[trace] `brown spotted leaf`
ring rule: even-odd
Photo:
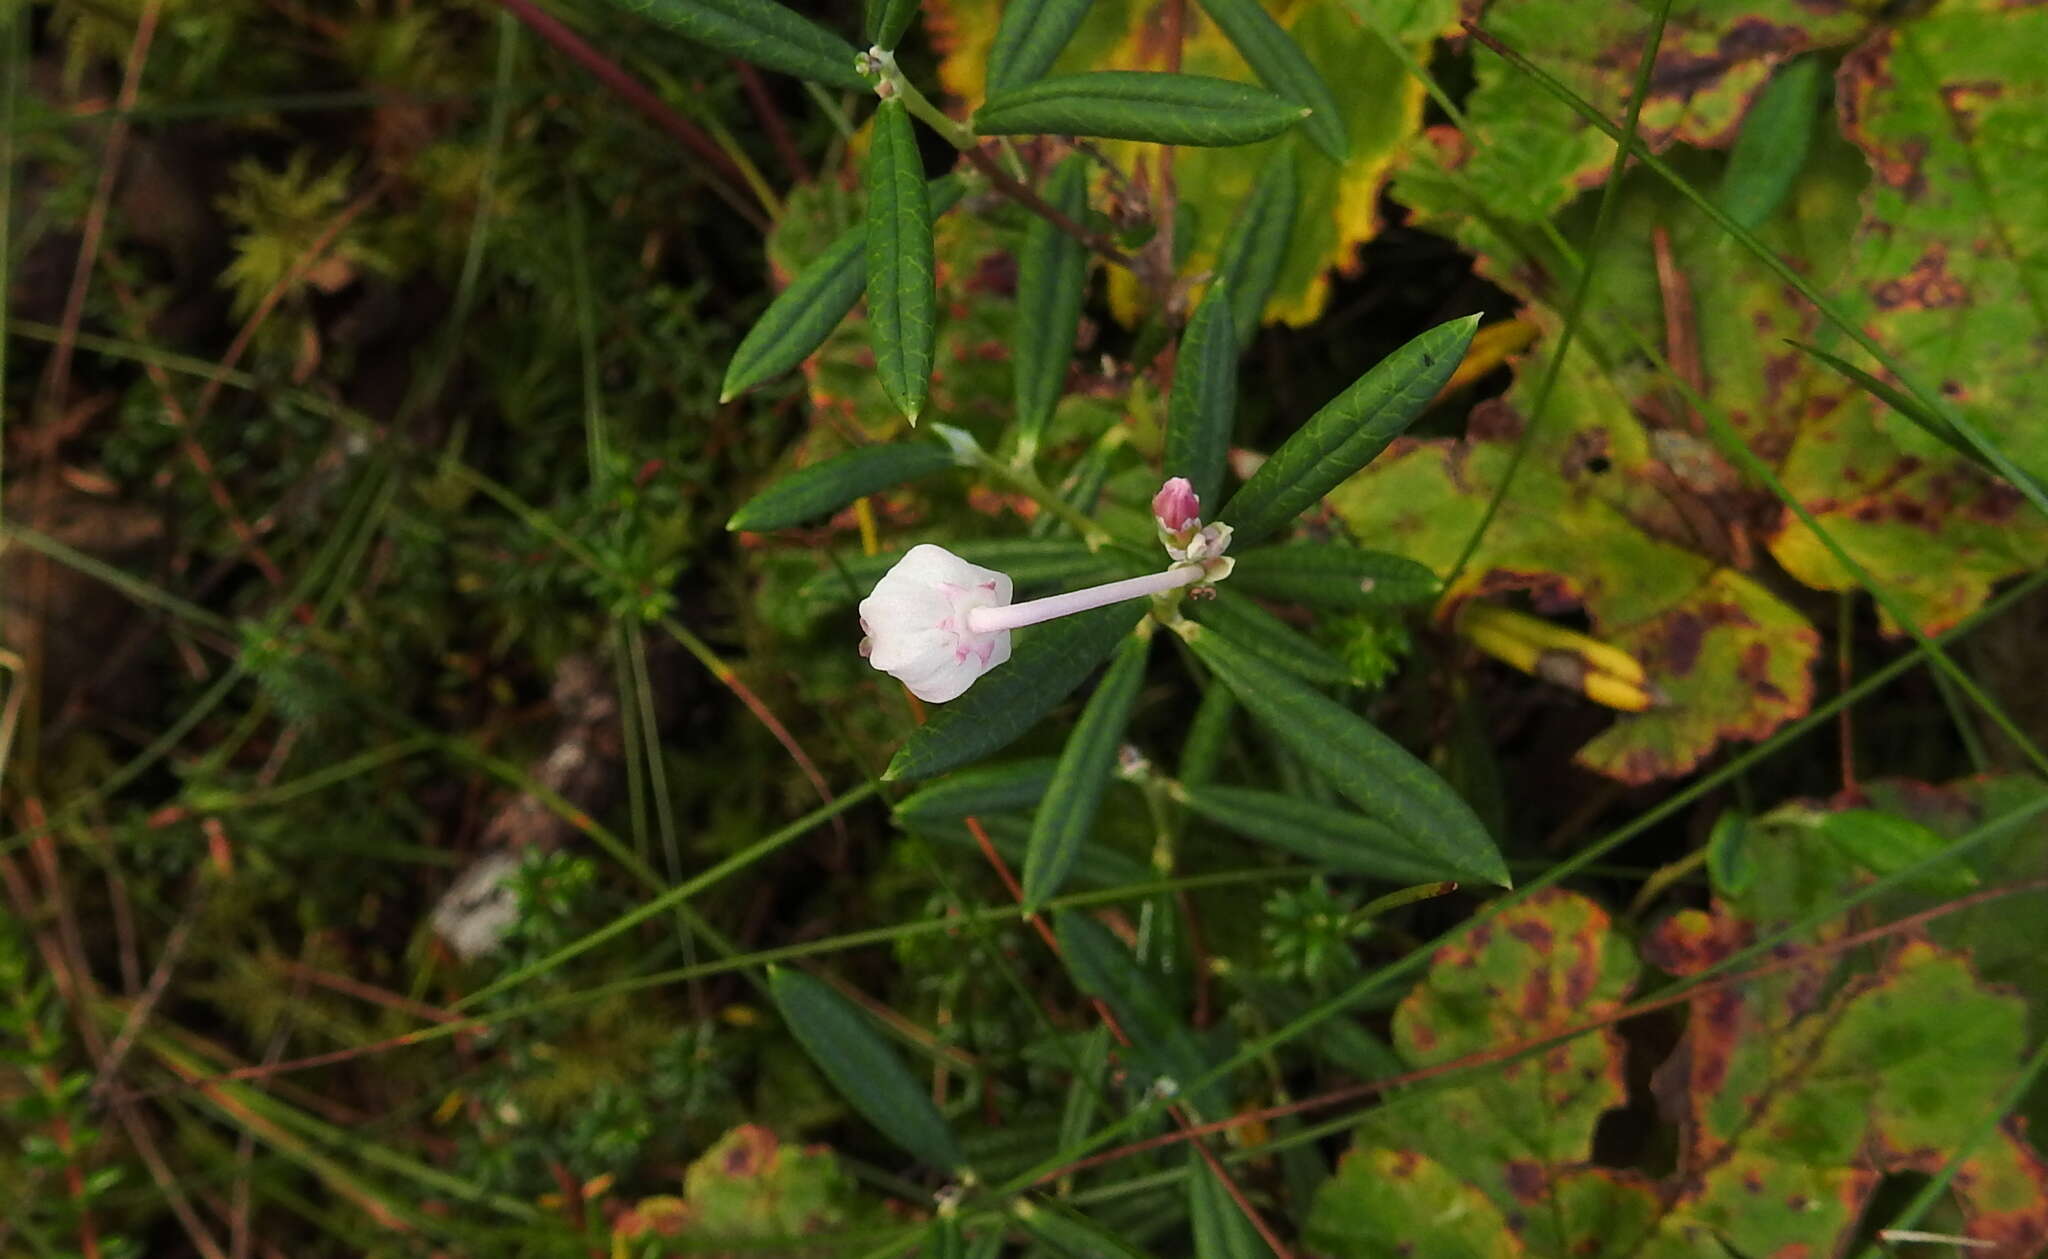
[[[1642,136],[1660,152],[1675,142],[1722,149],[1733,143],[1742,118],[1777,66],[1804,51],[1848,44],[1871,21],[1863,6],[1790,0],[1682,0],[1672,5],[1639,123]],[[1613,143],[1498,57],[1482,52],[1474,63],[1478,82],[1466,107],[1477,142],[1446,155],[1499,213],[1523,223],[1539,220],[1558,210],[1576,191],[1598,183],[1613,159]],[[1622,117],[1644,51],[1652,8],[1633,4],[1586,4],[1578,0],[1494,0],[1466,5],[1490,34],[1562,80],[1613,119]]]
[[[1659,1088],[1681,1123],[1680,1174],[1693,1188],[1676,1202],[1666,1227],[1709,1229],[1741,1253],[1773,1253],[1792,1243],[1831,1254],[1885,1172],[1937,1172],[2016,1074],[2026,1039],[2024,1002],[1985,987],[1965,958],[1926,941],[1912,941],[1894,950],[1875,972],[1854,973],[1828,959],[1738,987],[1711,988],[1692,1000],[1685,1039],[1660,1074]],[[2048,1165],[2012,1121],[1976,1147],[1954,1189],[1966,1236],[2001,1243],[1987,1254],[2029,1256],[2048,1243]],[[1687,910],[1667,922],[1645,946],[1650,958],[1680,973],[1694,972],[1739,948],[1744,930],[1731,918]]]
[[[2048,432],[2035,419],[2039,380],[2048,365],[2048,179],[2048,70],[2041,54],[2048,45],[2048,6],[2037,0],[1952,0],[1919,20],[1884,29],[1842,63],[1836,98],[1843,132],[1867,157],[1872,174],[1846,300],[1881,344],[1894,348],[1929,387],[2035,477],[2048,476]],[[1913,452],[1931,455],[1930,440],[1908,428]]]
[[[1528,1233],[1542,1254],[1555,1250],[1561,1176],[1591,1157],[1593,1132],[1602,1114],[1625,1101],[1621,1041],[1609,1030],[1574,1039],[1527,1059],[1488,1069],[1459,1087],[1433,1090],[1416,1104],[1395,1103],[1367,1119],[1357,1132],[1359,1146],[1424,1151],[1480,1192],[1518,1233]],[[1618,1006],[1633,985],[1637,966],[1626,943],[1612,932],[1607,914],[1587,898],[1552,889],[1513,906],[1435,954],[1427,979],[1398,1006],[1394,1020],[1394,1044],[1406,1062],[1419,1068],[1509,1044],[1542,1039]]]
[[[1650,426],[1631,408],[1632,391],[1596,366],[1591,354],[1575,351],[1568,359],[1551,402],[1552,417],[1538,432],[1508,498],[1446,600],[1510,591],[1526,592],[1539,611],[1584,610],[1596,635],[1638,655],[1667,703],[1646,713],[1624,716],[1580,752],[1581,763],[1626,781],[1640,782],[1690,771],[1723,739],[1759,739],[1810,707],[1817,636],[1798,614],[1727,561],[1739,555],[1739,530],[1712,478],[1721,474],[1718,456],[1682,431]],[[1476,410],[1467,439],[1399,444],[1363,475],[1334,491],[1328,499],[1356,537],[1375,547],[1397,550],[1447,575],[1484,512],[1524,431],[1534,375],[1524,370],[1504,398]]]
[[[1300,326],[1314,321],[1326,303],[1333,270],[1352,275],[1359,268],[1358,247],[1379,232],[1378,195],[1400,150],[1421,124],[1425,91],[1378,36],[1347,9],[1370,10],[1381,27],[1426,61],[1432,38],[1455,27],[1456,0],[1354,0],[1350,6],[1333,2],[1264,4],[1328,84],[1349,137],[1349,155],[1342,164],[1331,161],[1301,132],[1258,144],[1224,149],[1182,148],[1175,153],[1172,175],[1180,208],[1177,250],[1181,275],[1199,275],[1214,269],[1228,233],[1270,158],[1283,147],[1296,149],[1300,213],[1286,239],[1277,281],[1264,316]],[[1147,0],[1094,0],[1051,72],[1055,74],[1107,69],[1162,70],[1169,54],[1157,4]],[[927,0],[924,10],[942,56],[938,76],[947,93],[971,104],[984,99],[987,55],[1003,5],[997,0]],[[1178,69],[1247,83],[1258,80],[1223,32],[1195,5],[1186,6]],[[1139,189],[1156,188],[1162,175],[1159,146],[1106,141],[1099,146]],[[1134,322],[1147,300],[1126,270],[1110,270],[1111,302],[1119,318]]]
[[[1799,962],[1738,983],[1712,978],[1686,1002],[1682,1039],[1650,1082],[1660,1111],[1677,1129],[1668,1175],[1592,1165],[1594,1127],[1602,1113],[1626,1100],[1623,1040],[1607,1025],[1510,1064],[1479,1067],[1444,1084],[1393,1093],[1358,1125],[1354,1148],[1315,1200],[1307,1235],[1317,1254],[1349,1259],[1435,1254],[1613,1259],[1724,1259],[1728,1255],[1841,1255],[1858,1228],[1884,1225],[1872,1196],[1886,1174],[1939,1172],[1966,1140],[1978,1137],[1996,1099],[2017,1077],[2028,1040],[2025,1003],[1984,983],[1964,955],[1911,938],[1870,960],[1843,953],[1775,954]],[[1547,1038],[1611,1014],[1634,982],[1635,957],[1591,901],[1554,889],[1507,908],[1434,956],[1429,974],[1395,1011],[1395,1042],[1405,1062],[1418,1067]],[[1972,1148],[1941,1207],[1943,1229],[1991,1245],[1971,1252],[2017,1259],[2048,1245],[2048,1168],[2017,1120],[2008,1120]],[[1758,930],[1727,906],[1676,913],[1648,936],[1645,954],[1673,975],[1700,975],[1748,947]]]

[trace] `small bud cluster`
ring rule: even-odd
[[[1177,567],[1195,566],[1201,570],[1203,582],[1190,593],[1196,597],[1213,597],[1213,583],[1227,578],[1235,562],[1226,556],[1232,533],[1231,525],[1220,523],[1202,524],[1200,500],[1186,477],[1174,477],[1165,482],[1152,501],[1155,524],[1162,545]]]

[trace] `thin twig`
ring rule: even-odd
[[[755,207],[735,191],[734,185],[745,186],[746,180],[736,164],[703,129],[685,119],[645,85],[531,0],[497,0],[498,4],[545,41],[580,65],[621,98],[707,163],[723,178],[709,182],[729,205],[763,233],[771,226]]]
[[[1105,1150],[1042,1174],[1036,1183],[1051,1183],[1092,1167],[1251,1123],[1260,1123],[1333,1107],[1439,1077],[1510,1060],[1617,1024],[1694,1000],[1702,995],[1808,965],[1821,956],[1849,951],[1885,938],[1913,931],[1938,918],[2011,895],[2048,890],[2047,878],[1974,893],[1882,925],[1813,946],[1744,971],[1676,989],[1545,1036],[1486,1049],[1412,1071],[1333,1090],[1306,1099],[1240,1113],[1222,1119]]]
[[[1048,203],[1032,189],[1008,175],[985,148],[977,145],[962,150],[969,161],[990,180],[993,187],[1076,240],[1110,263],[1137,272],[1133,260],[1116,246],[1115,242],[1102,233],[1092,231]]]
[[[68,387],[72,355],[82,318],[85,300],[104,231],[107,213],[129,134],[128,114],[133,110],[162,7],[162,0],[146,0],[132,41],[116,103],[117,116],[110,128],[93,197],[83,223],[80,247],[60,321],[60,332],[46,368],[43,384],[43,414],[53,417],[63,410]]]

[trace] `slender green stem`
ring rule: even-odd
[[[1483,912],[1365,977],[1336,996],[1317,1004],[1273,1033],[1244,1043],[1236,1054],[1198,1080],[1181,1084],[1190,1091],[1219,1079],[1348,1010],[1400,978],[1420,969],[1437,949],[1460,938],[1537,893],[1574,876],[1626,842],[1686,808],[1724,782],[1824,723],[1836,711],[1873,693],[1925,659],[1932,648],[1917,644],[1915,651],[1892,662],[1765,741],[1694,782],[1490,905]],[[2048,810],[2048,796],[1983,826],[1929,859],[1871,883],[1811,920],[1816,923],[1957,857],[2042,810]],[[2048,582],[2048,571],[2042,571],[2015,585],[2002,597],[1941,637],[1946,642],[1967,633]],[[1130,1115],[1092,1134],[1085,1150],[1098,1149],[1134,1130],[1144,1117]],[[1057,1170],[1058,1163],[1041,1162],[1009,1180],[998,1192],[1015,1192]],[[1736,955],[1741,959],[1812,924],[1800,923]],[[1693,982],[1724,968],[1717,967],[1694,978]]]
[[[980,140],[971,128],[955,121],[938,108],[902,73],[892,52],[872,49],[865,55],[879,77],[878,94],[901,99],[911,115],[923,121],[956,149],[966,153],[978,149]]]
[[[1548,412],[1551,398],[1578,330],[1612,221],[1629,155],[1628,145],[1618,145],[1600,197],[1588,246],[1588,256],[1575,281],[1565,309],[1562,330],[1546,358],[1524,429],[1479,519],[1445,577],[1445,588],[1453,587],[1473,557],[1504,502]],[[1630,96],[1623,131],[1629,138],[1635,136],[1672,2],[1661,0],[1653,17]]]

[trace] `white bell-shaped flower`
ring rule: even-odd
[[[863,653],[874,667],[896,676],[918,699],[935,703],[952,700],[967,690],[982,674],[1008,660],[1011,650],[1009,629],[976,630],[970,623],[974,610],[1008,606],[1014,593],[1011,579],[1005,574],[975,565],[934,544],[920,544],[910,549],[858,606],[864,632]]]

